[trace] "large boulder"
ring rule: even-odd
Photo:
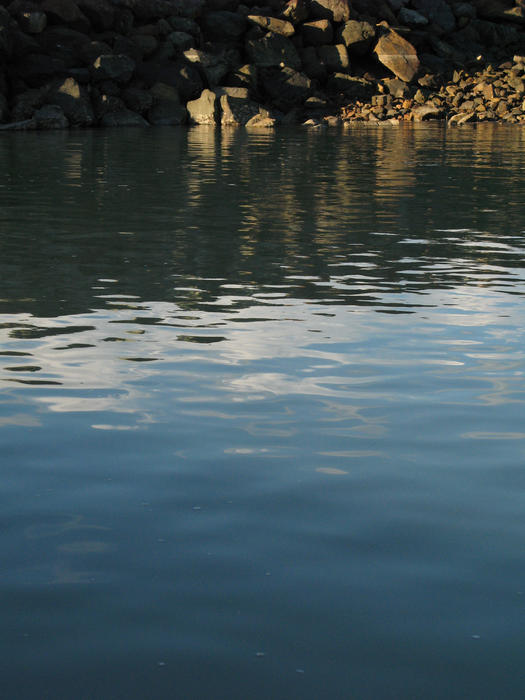
[[[184,51],[184,58],[195,67],[198,69],[210,87],[213,87],[220,84],[222,80],[227,74],[229,70],[229,63],[226,56],[222,54],[212,54],[193,48]]]
[[[188,113],[190,122],[197,124],[205,124],[212,125],[218,123],[219,111],[219,98],[217,93],[208,89],[204,89],[199,97],[195,100],[189,101],[186,106]]]
[[[318,47],[317,51],[320,59],[329,72],[344,72],[349,69],[350,65],[348,53],[344,44],[337,44]]]
[[[301,67],[301,60],[297,51],[291,40],[281,35],[269,33],[258,39],[251,39],[246,42],[246,51],[251,63],[260,68],[286,66],[299,71]]]
[[[419,69],[419,61],[416,50],[413,45],[393,30],[387,29],[380,37],[374,49],[374,51],[379,61],[393,73],[397,77],[406,82],[410,82],[415,76]]]
[[[151,92],[153,99],[153,104],[147,113],[148,120],[151,124],[158,125],[179,125],[187,122],[187,109],[181,104],[178,91],[173,86],[162,83],[157,83],[152,87]]]
[[[350,6],[348,0],[310,0],[310,13],[313,18],[328,19],[334,22],[347,22],[350,18]]]
[[[68,128],[69,123],[61,107],[57,105],[45,105],[34,113],[33,117],[36,128],[46,130],[63,129]]]

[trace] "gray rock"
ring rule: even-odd
[[[98,56],[93,63],[91,67],[91,71],[94,81],[100,81],[109,79],[121,84],[127,83],[131,78],[135,69],[135,61],[128,56],[121,54],[108,54]]]
[[[49,19],[57,23],[63,24],[72,29],[85,33],[89,32],[90,28],[90,22],[86,16],[79,8],[77,4],[72,0],[44,0],[39,9],[45,13]]]
[[[406,25],[410,27],[421,27],[429,24],[429,19],[425,16],[415,10],[404,7],[399,11],[398,18],[402,25]]]
[[[135,87],[128,87],[122,91],[121,96],[127,108],[133,111],[143,115],[153,106],[153,96],[150,91],[149,91]]]
[[[350,64],[347,50],[344,44],[337,44],[335,45],[318,47],[317,51],[320,59],[327,68],[329,72],[344,72],[349,69]]]
[[[212,87],[219,85],[222,80],[227,74],[229,70],[229,65],[227,59],[221,54],[212,54],[192,48],[184,52],[184,58],[201,72],[209,86]]]
[[[287,66],[298,71],[301,67],[301,60],[293,43],[284,36],[269,33],[260,39],[250,40],[246,41],[246,50],[251,63],[260,68]]]
[[[359,56],[364,55],[368,52],[370,48],[376,33],[374,28],[369,22],[363,21],[350,20],[346,22],[341,31],[340,36],[342,41],[350,52]]]
[[[350,8],[348,0],[310,0],[310,15],[315,18],[328,19],[334,22],[347,22],[350,18]]]
[[[273,104],[281,111],[286,112],[295,106],[302,105],[306,99],[310,96],[312,89],[312,84],[310,78],[303,73],[298,72],[289,67],[285,67],[280,70],[271,69],[263,72],[262,77],[262,86]]]
[[[446,32],[451,32],[455,27],[455,17],[450,7],[445,0],[412,0],[412,8],[428,18],[429,21],[438,24]]]
[[[188,102],[186,106],[189,116],[190,122],[197,124],[214,124],[218,123],[219,115],[219,98],[216,93],[208,89],[204,89],[198,99]]]
[[[333,41],[333,27],[330,21],[325,19],[322,19],[304,23],[301,27],[301,35],[306,46],[315,46],[329,44]]]
[[[93,125],[95,118],[89,95],[86,89],[78,84],[73,78],[68,78],[50,92],[46,98],[46,103],[60,106],[72,126],[85,127]]]
[[[173,31],[168,35],[167,39],[173,46],[177,52],[183,52],[193,47],[195,40],[193,36],[185,32],[179,31]]]
[[[225,11],[220,11],[216,12],[210,12],[206,14],[201,21],[202,30],[208,40],[221,42],[235,42],[240,40],[246,29],[246,19],[240,15],[236,13]]]
[[[303,71],[309,78],[324,82],[327,77],[327,71],[325,66],[319,57],[315,48],[310,46],[300,50],[300,56],[301,58]]]
[[[115,18],[115,7],[107,0],[76,0],[76,3],[79,8],[90,21],[94,29],[98,31],[104,31],[109,29],[113,26]]]
[[[255,117],[260,114],[261,109],[259,105],[246,97],[237,97],[225,94],[220,97],[221,117],[221,124],[228,126],[243,126]],[[266,112],[265,117],[270,115]]]
[[[108,127],[147,127],[148,123],[142,116],[128,109],[115,112],[106,113],[101,120],[101,126]]]
[[[409,91],[406,83],[401,80],[397,78],[390,78],[382,81],[384,86],[387,90],[389,94],[396,98],[403,98],[407,97]]]
[[[148,110],[147,115],[148,120],[151,124],[158,125],[179,125],[187,122],[187,110],[180,102],[179,92],[173,86],[162,83],[157,83],[152,87],[151,92],[154,101],[152,107]]]
[[[33,118],[37,129],[45,129],[49,130],[58,129],[64,129],[69,127],[69,122],[62,109],[59,105],[45,105],[36,111]]]
[[[37,10],[29,11],[21,12],[18,17],[18,22],[21,29],[30,34],[40,34],[45,28],[47,24],[47,17],[45,13]]]

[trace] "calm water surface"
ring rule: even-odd
[[[525,698],[525,131],[491,125],[486,128],[357,128],[342,132],[216,133],[209,129],[6,134],[0,140],[0,604],[2,637],[0,696],[8,700],[208,700]]]

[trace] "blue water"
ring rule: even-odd
[[[525,139],[523,129],[498,126],[452,129],[428,126],[254,133],[199,128],[2,135],[0,183],[0,603],[3,645],[0,696],[6,700],[317,699],[523,698],[525,694],[525,339]]]

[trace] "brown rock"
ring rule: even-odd
[[[419,68],[419,61],[416,50],[409,42],[393,30],[387,30],[379,39],[374,49],[379,61],[400,79],[406,82],[410,82],[416,74]]]
[[[327,19],[336,22],[347,22],[350,18],[350,8],[348,0],[310,0],[310,13],[314,18]]]
[[[289,0],[286,3],[282,12],[282,16],[294,23],[298,23],[304,21],[308,18],[309,12],[307,5],[306,0]]]
[[[261,15],[248,15],[247,19],[249,23],[254,24],[261,27],[267,31],[270,31],[287,37],[292,36],[295,32],[293,24],[288,21]]]

